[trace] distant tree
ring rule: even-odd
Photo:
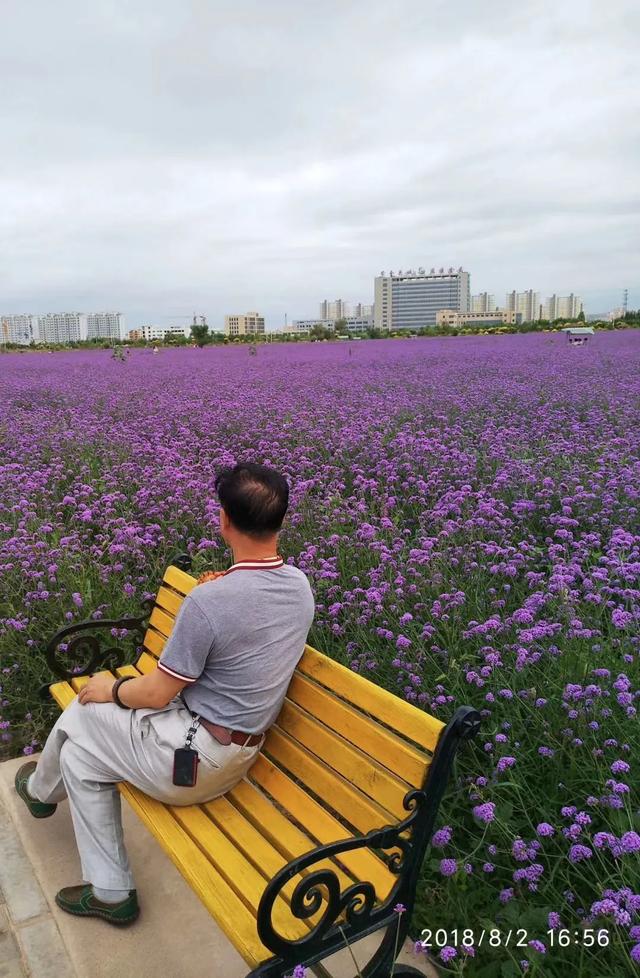
[[[323,340],[328,338],[332,335],[332,331],[320,324],[315,324],[309,332],[309,337],[312,339]]]
[[[210,337],[208,324],[204,323],[196,324],[191,325],[191,338],[195,341],[197,346],[201,349],[209,341]]]
[[[586,321],[586,317],[584,311],[585,310],[581,310],[577,318],[578,320],[579,321],[584,322]]]

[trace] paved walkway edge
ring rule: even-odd
[[[34,869],[26,853],[19,825],[12,818],[6,785],[0,779],[0,891],[6,904],[4,926],[8,930],[0,947],[0,966],[9,969],[6,974],[33,978],[77,978],[77,972],[73,966],[66,946]],[[16,954],[16,944],[20,954],[20,960]]]

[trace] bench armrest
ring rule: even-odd
[[[155,605],[155,599],[147,599],[141,602],[143,612],[137,616],[128,616],[116,619],[90,619],[67,626],[55,633],[44,648],[44,655],[53,673],[58,679],[69,681],[80,675],[92,674],[100,669],[115,670],[124,664],[124,654],[122,649],[114,645],[106,646],[100,642],[101,636],[89,633],[109,629],[126,629],[137,634],[141,643],[143,639],[147,621]],[[191,557],[187,554],[177,554],[170,564],[188,573],[191,568]],[[83,665],[67,668],[57,659],[58,653],[66,655],[68,661],[75,662],[74,655],[80,655]],[[50,695],[50,683],[41,686],[38,692],[41,699],[48,700]],[[66,640],[75,634],[77,637],[68,642]]]
[[[422,788],[410,790],[402,801],[408,816],[394,825],[388,825],[368,833],[321,846],[291,861],[276,874],[266,887],[258,907],[257,926],[261,942],[277,955],[280,962],[287,966],[302,961],[310,964],[344,947],[346,943],[393,924],[393,934],[399,949],[407,936],[421,865],[433,832],[439,807],[459,744],[477,734],[480,724],[480,713],[471,707],[460,707],[441,734]],[[341,891],[339,878],[333,870],[326,868],[309,871],[314,864],[360,848],[382,851],[392,850],[385,858],[388,869],[399,878],[383,902],[376,903],[375,887],[369,881],[358,881]],[[288,940],[275,930],[271,913],[286,884],[302,872],[306,873],[296,886],[291,897],[291,914],[298,919],[309,919],[324,907],[322,915],[305,936],[295,941]],[[270,971],[265,966],[265,978]]]
[[[302,950],[313,950],[336,934],[339,920],[343,916],[340,926],[344,935],[337,946],[344,946],[345,942],[391,922],[394,917],[393,907],[399,903],[403,879],[401,871],[407,855],[412,851],[412,840],[401,835],[412,828],[426,802],[424,792],[415,790],[408,793],[404,800],[404,806],[413,809],[408,818],[394,826],[386,826],[360,837],[354,837],[321,846],[290,862],[277,873],[266,887],[259,905],[257,920],[258,933],[263,944],[286,961],[292,954],[298,962]],[[337,873],[327,867],[309,872],[300,879],[291,896],[290,913],[298,919],[307,919],[314,915],[325,905],[322,917],[304,937],[295,941],[287,940],[275,931],[272,921],[272,910],[285,885],[295,876],[308,870],[315,864],[361,848],[376,850],[396,850],[388,859],[388,868],[401,875],[384,902],[375,906],[376,896],[374,885],[367,881],[356,882],[342,891]]]
[[[92,674],[101,669],[114,670],[124,664],[124,649],[109,643],[111,629],[126,629],[134,632],[141,642],[144,636],[146,622],[154,606],[154,599],[148,599],[142,603],[143,611],[140,615],[103,619],[91,619],[69,625],[56,632],[49,640],[42,651],[53,674],[60,680],[70,681],[80,675]],[[48,699],[50,683],[40,686],[39,693],[41,699]],[[57,656],[65,656],[67,666]],[[94,633],[107,630],[105,636]],[[79,658],[81,664],[77,664]]]

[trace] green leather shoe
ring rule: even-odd
[[[45,818],[53,815],[57,808],[57,804],[44,803],[32,798],[28,792],[27,787],[27,783],[30,776],[35,770],[37,765],[36,761],[30,761],[20,767],[15,776],[15,790],[25,803],[32,816],[36,818]]]
[[[117,903],[105,903],[94,896],[92,884],[81,884],[75,886],[65,887],[58,892],[55,897],[56,904],[65,911],[73,915],[99,917],[116,926],[123,926],[134,922],[139,917],[139,908],[136,889],[129,891],[129,896],[124,900]]]

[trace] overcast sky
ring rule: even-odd
[[[636,0],[449,0],[55,0],[1,0],[0,42],[0,313],[116,309],[126,313],[128,327],[198,312],[220,327],[224,313],[259,309],[273,328],[289,319],[315,315],[323,297],[372,302],[374,277],[381,269],[459,265],[470,271],[472,292],[488,290],[501,302],[509,289],[582,294],[588,313],[619,306],[623,287],[630,288],[629,306],[640,307],[640,80],[640,6]]]

